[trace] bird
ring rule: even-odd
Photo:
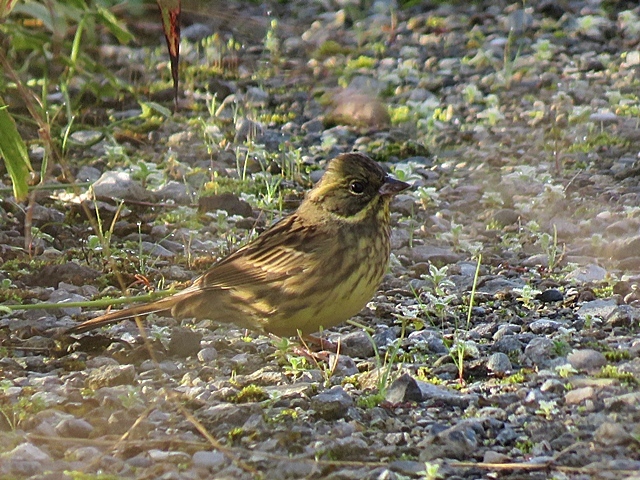
[[[397,194],[407,189],[410,185],[387,174],[380,165],[362,152],[342,153],[330,160],[322,177],[306,195],[296,211],[272,225],[254,240],[213,265],[184,290],[160,300],[108,313],[72,326],[66,333],[77,334],[120,321],[152,313],[169,314],[176,318],[210,319],[217,323],[229,323],[241,328],[279,337],[306,336],[342,323],[358,313],[375,294],[388,267],[390,252],[390,200]]]

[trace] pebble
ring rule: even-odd
[[[86,381],[87,387],[96,390],[103,387],[111,387],[121,385],[129,385],[133,384],[136,374],[134,365],[105,365],[91,371]]]
[[[346,413],[348,408],[352,406],[354,402],[350,395],[340,386],[335,386],[330,389],[318,394],[311,398],[311,407],[316,411],[319,416],[328,420],[334,420],[343,417]]]
[[[602,366],[606,365],[607,361],[604,355],[601,353],[592,349],[581,349],[579,350],[575,350],[568,355],[567,358],[568,362],[577,370],[582,371],[592,372],[600,370]]]
[[[511,371],[513,367],[509,358],[506,354],[499,352],[493,354],[488,358],[487,363],[487,369],[494,374],[503,375]]]
[[[408,402],[421,402],[423,399],[423,394],[415,379],[406,373],[401,376],[392,382],[392,383],[387,389],[385,393],[385,400],[393,404]]]
[[[577,388],[566,393],[564,399],[566,404],[570,405],[573,404],[580,404],[588,400],[594,400],[596,397],[596,391],[594,387],[583,387],[581,388]]]
[[[103,197],[115,199],[119,199],[139,201],[151,201],[153,196],[151,192],[147,191],[140,183],[132,179],[129,173],[121,172],[107,171],[93,184],[92,188],[96,197]]]

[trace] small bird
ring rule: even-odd
[[[81,323],[69,329],[66,333],[80,333],[122,320],[152,313],[170,313],[176,318],[210,319],[220,323],[229,323],[258,332],[284,336],[307,335],[337,325],[359,312],[375,293],[388,266],[390,251],[390,223],[389,204],[394,195],[408,188],[408,184],[391,177],[373,160],[361,153],[345,153],[331,160],[322,178],[307,194],[295,212],[276,223],[253,241],[215,264],[183,291],[160,300],[103,315]]]

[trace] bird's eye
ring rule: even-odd
[[[350,191],[355,194],[361,194],[364,192],[365,188],[364,184],[362,182],[358,181],[354,181],[350,183]]]

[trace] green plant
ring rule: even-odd
[[[620,380],[624,384],[631,387],[636,387],[640,385],[640,381],[630,372],[621,372],[617,366],[613,365],[606,365],[601,368],[601,370],[596,376],[599,378],[610,378]]]
[[[555,369],[558,374],[561,378],[567,378],[574,375],[578,373],[578,372],[572,365],[567,363],[567,364],[562,365],[555,367]]]
[[[359,408],[370,409],[375,407],[379,405],[385,398],[385,393],[382,391],[377,391],[377,392],[360,395],[357,399],[356,404]]]
[[[34,395],[30,396],[24,395],[14,402],[8,399],[0,398],[0,414],[4,419],[13,432],[27,419],[46,408],[46,404],[41,397]],[[11,386],[11,382],[3,382],[0,385],[0,389],[5,391]]]
[[[261,387],[257,385],[247,385],[238,392],[230,401],[234,403],[239,403],[260,402],[269,398],[269,396],[265,390]]]
[[[556,401],[552,400],[550,401],[540,400],[539,404],[539,408],[535,412],[535,413],[544,417],[548,420],[551,420],[553,417],[553,415],[559,413],[559,408],[558,410]]]
[[[445,477],[439,473],[439,465],[434,463],[426,462],[424,464],[425,468],[424,471],[416,472],[425,480],[435,480],[440,479]]]
[[[529,285],[525,285],[521,288],[514,288],[512,292],[519,294],[517,300],[522,302],[524,307],[529,309],[533,309],[535,305],[533,300],[542,292],[534,288]]]

